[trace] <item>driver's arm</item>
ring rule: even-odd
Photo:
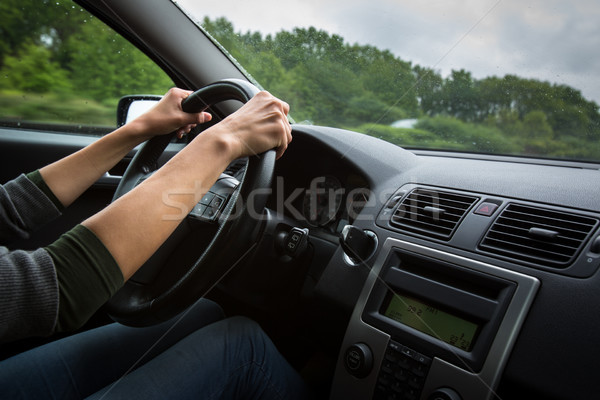
[[[134,189],[81,224],[94,233],[113,256],[126,280],[149,258],[170,235],[184,218],[210,188],[230,162],[238,158],[261,153],[277,147],[277,157],[282,155],[291,139],[291,127],[287,121],[288,105],[265,92],[260,92],[239,110],[218,124],[206,130],[149,178]]]
[[[230,162],[241,157],[260,153],[277,147],[277,157],[281,156],[291,139],[291,127],[287,120],[289,105],[262,91],[236,112],[220,123],[206,130],[149,178],[106,208],[73,229],[47,248],[56,266],[60,295],[57,329],[64,330],[79,326],[127,280],[161,245],[213,184]]]
[[[10,251],[0,245],[0,291],[2,299],[0,310],[0,342],[33,335],[48,334],[55,330],[70,330],[79,326],[137,270],[157,249],[231,161],[242,156],[259,153],[275,147],[280,157],[291,140],[291,128],[287,120],[288,105],[262,91],[237,112],[199,136],[150,178],[114,203],[74,228],[48,247],[34,252]],[[67,205],[98,177],[134,142],[115,136],[101,139],[93,151],[86,149],[39,171],[43,182],[62,205]],[[171,102],[162,102],[158,105],[175,104],[175,109],[158,109],[143,118],[144,126],[120,129],[121,134],[138,132],[167,132],[175,127],[160,125],[165,121],[151,116],[183,114],[178,100]],[[113,152],[104,146],[114,143],[120,150]],[[38,201],[46,197],[30,188]],[[16,196],[13,200],[23,203],[22,196]],[[22,183],[32,185],[29,180],[21,178]],[[180,119],[177,123],[186,124],[188,120]],[[77,180],[73,185],[62,181]],[[178,207],[172,207],[173,201],[179,202]],[[109,151],[108,155],[102,155],[102,151]],[[83,178],[75,177],[82,172]],[[193,190],[191,195],[183,193]]]
[[[209,121],[211,117],[209,113],[199,113],[189,114],[181,111],[181,101],[192,92],[173,87],[157,105],[147,112],[129,123],[104,136],[92,144],[73,154],[40,169],[41,182],[37,182],[39,187],[46,185],[49,189],[48,194],[56,200],[59,206],[67,207],[104,174],[119,162],[134,147],[155,135],[166,134],[176,130],[179,137],[188,132],[197,124]],[[35,174],[30,177],[36,178]]]

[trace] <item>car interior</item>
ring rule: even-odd
[[[83,329],[115,321],[133,325],[152,324],[177,314],[199,297],[214,299],[230,315],[245,315],[257,321],[320,399],[508,399],[519,398],[578,399],[595,397],[596,359],[600,359],[600,319],[594,316],[600,301],[600,176],[596,162],[402,147],[366,134],[335,127],[293,123],[293,141],[282,158],[276,161],[272,153],[233,162],[211,190],[186,219],[174,240],[167,243]],[[82,7],[141,50],[180,87],[198,91],[199,108],[209,105],[214,124],[236,110],[258,90],[245,70],[175,2],[158,0],[78,0],[75,7]],[[133,187],[186,145],[185,139],[136,147],[120,164],[104,176],[57,220],[27,239],[10,243],[10,248],[33,249],[44,246]],[[98,138],[89,132],[50,132],[42,127],[1,124],[0,131],[1,183],[75,152]],[[2,359],[55,337],[48,339],[30,339],[2,346]],[[120,124],[125,122],[130,105],[148,99],[134,96],[119,104]],[[147,296],[138,294],[140,285],[153,295],[159,310],[141,303]],[[228,218],[239,211],[240,218]]]

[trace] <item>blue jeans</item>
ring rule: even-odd
[[[183,316],[153,327],[135,328],[112,324],[88,331],[50,343],[0,362],[0,398],[5,399],[250,399],[306,399],[310,397],[301,378],[279,353],[273,344],[256,323],[243,317],[222,319],[222,310],[212,302],[201,300]]]

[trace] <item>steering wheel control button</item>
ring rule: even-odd
[[[488,216],[488,217],[494,214],[494,213],[499,206],[497,204],[489,202],[483,202],[475,209],[474,213],[479,215]]]
[[[217,211],[211,206],[207,206],[202,216],[204,219],[211,220],[211,221],[215,219]]]
[[[358,378],[364,378],[370,373],[373,367],[373,357],[371,349],[364,343],[357,343],[352,345],[345,351],[344,358],[344,364],[348,372],[352,375]]]
[[[223,198],[219,196],[214,196],[211,202],[210,201],[210,206],[218,212],[221,208],[224,202],[224,198]]]
[[[200,203],[198,203],[193,209],[191,212],[192,215],[199,218],[200,216],[201,218],[207,206]]]
[[[215,221],[219,214],[222,210],[226,202],[226,198],[217,195],[209,191],[201,200],[192,210],[190,214],[193,216],[202,220],[211,222]]]
[[[423,387],[431,362],[431,358],[417,352],[412,349],[394,341],[390,341],[382,362],[378,377],[376,388],[376,398],[395,398],[394,396],[404,399],[419,399],[422,391]]]
[[[214,193],[209,191],[203,196],[200,202],[200,204],[207,206],[210,204],[214,197]]]

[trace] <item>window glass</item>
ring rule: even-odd
[[[120,97],[131,94],[164,94],[173,84],[171,79],[144,54],[97,19],[71,1],[3,0],[0,4],[0,126],[6,126],[72,132],[99,134],[112,130],[116,125],[116,107]]]
[[[577,160],[600,160],[600,86],[598,78],[600,31],[597,24],[600,6],[594,1],[553,1],[551,6],[540,0],[471,1],[439,1],[408,2],[372,0],[313,2],[291,1],[281,8],[271,0],[242,3],[232,0],[197,2],[193,0],[176,0],[177,4],[191,14],[243,67],[263,87],[290,103],[295,121],[346,128],[368,134],[407,148],[470,152]]]

